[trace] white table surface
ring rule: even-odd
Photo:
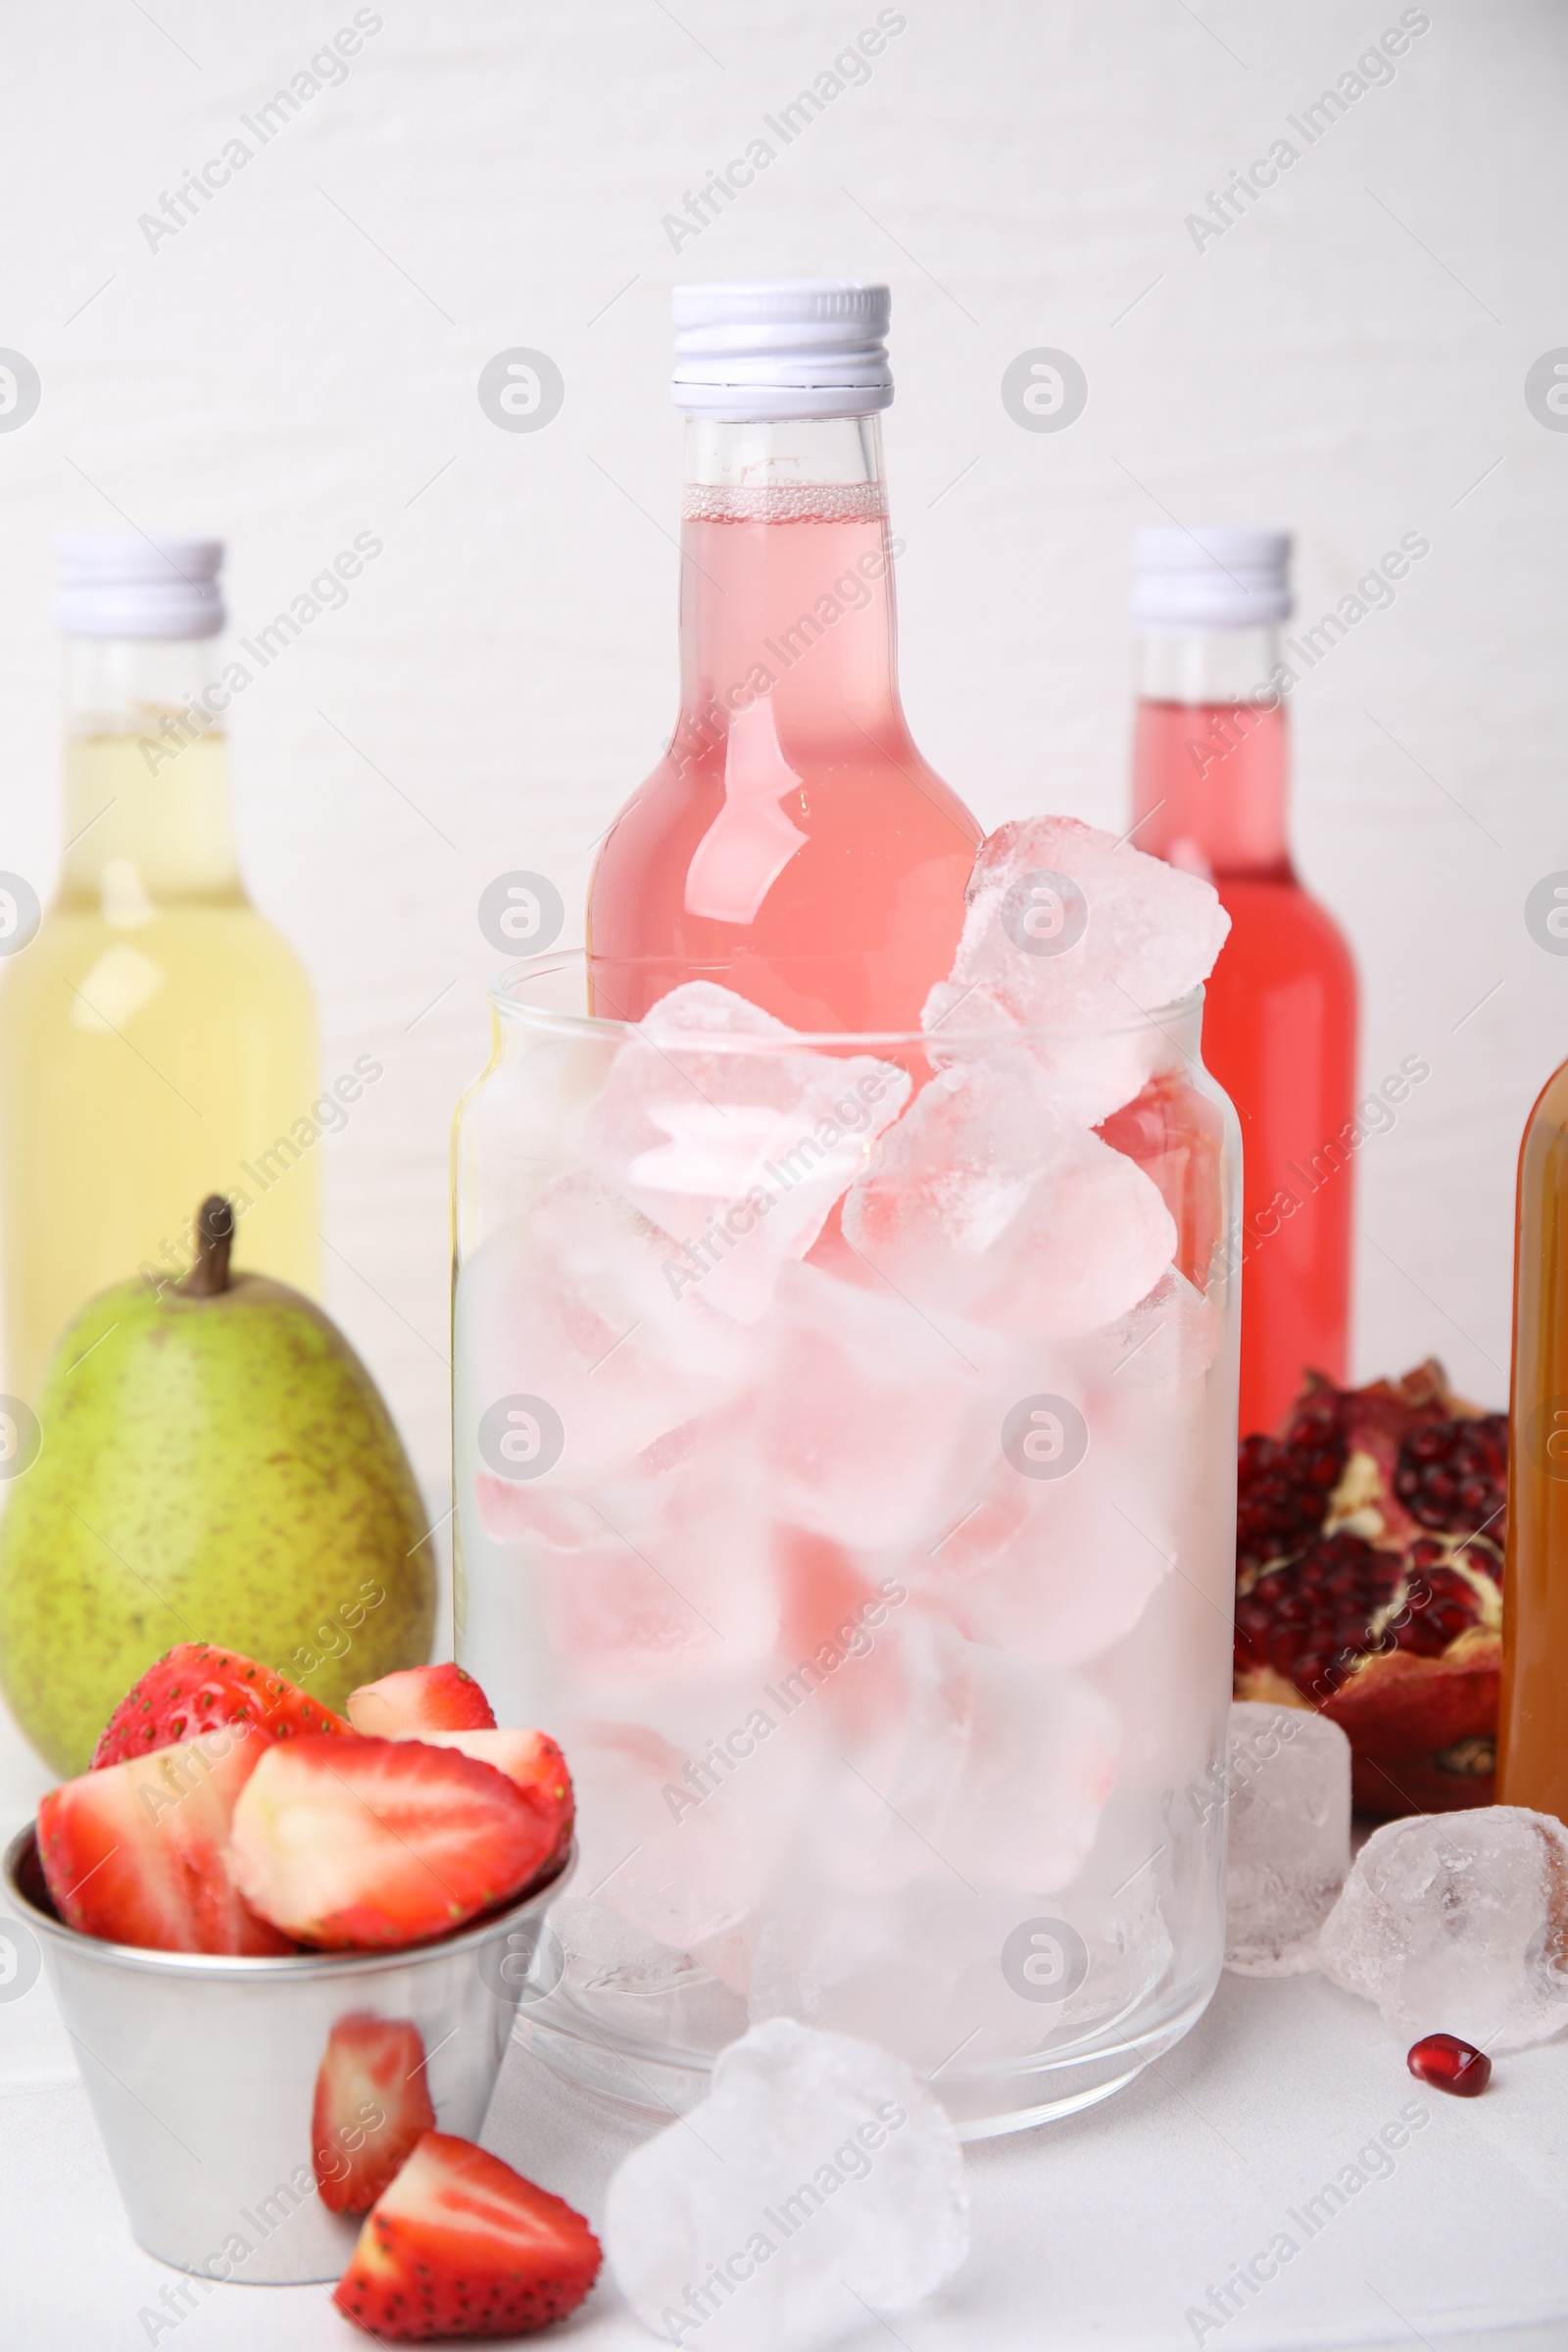
[[[1300,2249],[1240,2313],[1201,2337],[1224,2352],[1443,2343],[1446,2352],[1568,2352],[1568,2040],[1499,2060],[1486,2095],[1466,2102],[1425,2089],[1406,2074],[1402,2044],[1370,2006],[1315,1978],[1266,1983],[1226,1976],[1208,2012],[1185,2042],[1108,2103],[1048,2128],[968,2150],[974,2236],[969,2263],[936,2300],[885,2322],[862,2318],[840,2340],[851,2352],[1189,2352],[1199,2337],[1186,2313],[1284,2230]],[[169,2317],[159,2291],[176,2278],[132,2242],[45,1976],[23,1998],[0,2003],[0,2343],[6,2352],[141,2352],[152,2342],[189,2352],[350,2352],[363,2338],[330,2309],[327,2287],[220,2286],[166,2332],[149,2328],[143,2311]],[[599,2221],[610,2171],[631,2141],[625,2128],[567,2091],[514,2040],[483,2134],[488,2147]],[[1429,2110],[1427,2126],[1310,2239],[1291,2217],[1413,2100]],[[608,2277],[559,2339],[592,2352],[644,2352],[655,2341],[632,2320]],[[46,1781],[0,1729],[0,1827],[16,1827]]]

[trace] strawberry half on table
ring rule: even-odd
[[[534,2185],[500,2159],[462,2138],[432,2131],[426,2133],[369,2215],[333,2300],[339,2312],[367,2332],[393,2341],[508,2336],[534,2331],[569,2315],[586,2297],[601,2267],[601,2248],[585,2220],[564,2201]]]
[[[442,1935],[521,1892],[551,1868],[560,1846],[560,1814],[489,1763],[416,1740],[367,1739],[353,1734],[274,1743],[252,1775],[234,1809],[229,1858],[236,1883],[252,1906],[283,1932],[311,1945],[348,1949],[395,1948]]]
[[[346,1732],[343,1720],[292,1682],[243,1654],[198,1642],[177,1644],[145,1673],[111,1716],[90,1759],[93,1769],[116,1765],[227,1724],[248,1721],[276,1739]]]
[[[81,1933],[112,1941],[165,1950],[264,1956],[289,1953],[296,1947],[288,1935],[249,1908],[230,1872],[227,1849],[235,1802],[273,1743],[265,1731],[240,1721],[123,1763],[97,1767],[43,1797],[37,1815],[37,1854],[60,1918]]]

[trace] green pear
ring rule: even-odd
[[[196,1640],[238,1650],[280,1672],[337,1710],[353,1688],[428,1659],[435,1609],[435,1570],[418,1490],[401,1441],[373,1382],[340,1332],[315,1303],[278,1281],[227,1269],[234,1221],[229,1203],[215,1195],[201,1210],[199,1259],[182,1283],[163,1289],[137,1278],[95,1297],[62,1334],[40,1396],[41,1453],[12,1487],[0,1526],[0,1684],[24,1734],[62,1775],[82,1773],[108,1716],[144,1671],[172,1644]]]

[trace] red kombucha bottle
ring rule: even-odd
[[[1289,739],[1285,699],[1295,681],[1278,635],[1290,612],[1290,536],[1261,529],[1156,527],[1140,532],[1134,612],[1139,633],[1133,792],[1136,846],[1211,879],[1233,924],[1205,992],[1202,1059],[1237,1106],[1244,1138],[1244,1253],[1240,1422],[1243,1433],[1275,1428],[1312,1367],[1343,1385],[1348,1370],[1357,985],[1350,950],[1333,917],[1298,882],[1288,839]]]
[[[877,414],[893,399],[885,346],[889,289],[811,280],[678,288],[676,403],[688,416],[681,535],[679,712],[666,752],[606,835],[589,890],[588,931],[594,1010],[635,1020],[672,987],[697,978],[722,983],[800,1030],[917,1030],[927,992],[949,972],[963,923],[965,889],[982,829],[914,747],[897,691],[893,560]]]

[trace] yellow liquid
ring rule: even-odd
[[[293,951],[247,901],[232,860],[224,741],[212,734],[170,758],[167,747],[134,735],[82,737],[68,744],[66,785],[68,851],[61,892],[30,944],[0,968],[0,1160],[6,1392],[36,1403],[43,1371],[64,1324],[91,1295],[140,1272],[174,1280],[191,1262],[193,1215],[207,1193],[228,1194],[238,1213],[234,1262],[314,1293],[319,1289],[319,1149],[310,1105],[319,1091],[312,989]]]

